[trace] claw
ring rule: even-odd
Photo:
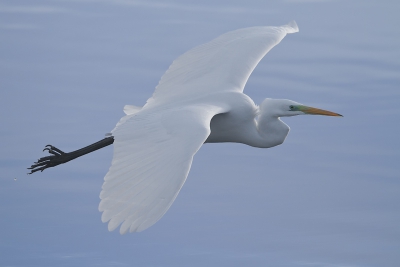
[[[66,153],[61,150],[53,146],[52,147],[51,146],[52,150],[58,152],[61,156],[61,154],[65,154]]]
[[[31,167],[27,169],[35,169],[33,168],[44,166],[48,164],[49,162],[50,161],[47,161],[43,162],[31,165]]]
[[[45,166],[40,168],[34,169],[32,169],[30,173],[26,173],[29,175],[34,173],[38,171],[39,171],[43,172],[47,167]]]
[[[61,150],[51,145],[46,145],[44,149],[43,148],[43,152],[46,151],[47,151],[52,154],[55,155],[61,155],[66,153]]]
[[[54,158],[53,154],[52,156],[48,156],[40,158],[36,163],[35,161],[36,165],[38,163],[40,163],[47,160],[52,160],[50,159]]]
[[[35,173],[35,172],[39,171],[43,172],[45,169],[56,166],[60,164],[65,162],[65,157],[69,153],[66,153],[55,147],[49,144],[50,145],[46,145],[42,152],[46,151],[50,154],[52,154],[53,155],[43,157],[39,159],[32,165],[28,168],[26,169],[31,170],[29,174]]]
[[[61,155],[61,153],[59,153],[55,150],[51,149],[53,148],[47,148],[47,147],[42,150],[44,151],[48,151],[48,153],[52,154],[58,156],[56,155]]]

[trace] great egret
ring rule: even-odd
[[[279,117],[307,114],[316,114],[332,116],[342,116],[336,113],[306,106],[290,100],[266,98],[259,107],[242,91],[251,73],[261,59],[289,33],[299,32],[295,21],[281,27],[252,27],[228,32],[209,42],[192,49],[176,59],[162,77],[153,95],[142,108],[133,106],[125,106],[124,111],[126,115],[121,119],[108,137],[96,143],[76,151],[66,153],[49,144],[45,149],[52,155],[40,159],[30,167],[31,173],[55,166],[114,143],[114,154],[111,166],[105,177],[100,196],[99,210],[103,212],[101,221],[108,222],[108,231],[112,231],[120,225],[120,233],[143,231],[159,220],[171,206],[187,177],[194,155],[204,143],[233,142],[246,144],[254,147],[267,148],[283,144],[290,129]]]

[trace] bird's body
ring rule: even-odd
[[[99,210],[103,212],[102,221],[107,222],[110,232],[120,226],[120,233],[141,231],[151,226],[163,216],[175,199],[187,177],[195,154],[204,143],[234,142],[262,148],[269,148],[283,143],[290,129],[279,117],[307,114],[315,114],[336,116],[340,114],[305,106],[292,100],[266,98],[258,107],[243,91],[248,78],[253,70],[266,53],[282,40],[287,33],[298,32],[296,22],[278,27],[257,27],[242,29],[227,33],[205,44],[192,49],[175,60],[161,79],[153,95],[142,108],[131,106],[125,106],[124,110],[126,114],[118,123],[112,132],[112,137],[98,142],[93,150],[114,143],[114,155],[110,169],[104,179]],[[30,166],[33,172],[57,165],[52,163],[46,166],[45,162],[53,160],[51,156],[40,159],[38,164]],[[51,146],[49,152],[57,156],[63,156],[64,152]]]
[[[269,113],[265,113],[259,119],[260,111],[260,107],[256,105],[252,99],[244,93],[232,92],[218,92],[193,101],[180,102],[178,106],[174,105],[167,105],[160,107],[141,110],[144,114],[153,112],[155,113],[164,112],[163,109],[168,110],[183,110],[200,104],[205,106],[221,108],[221,112],[212,117],[210,124],[210,134],[204,143],[221,143],[225,142],[238,143],[242,143],[251,146],[261,148],[269,148],[283,143],[288,133],[290,128],[276,116],[265,116],[268,114],[273,115]],[[262,125],[268,125],[267,128],[259,127],[259,120],[263,121]],[[278,101],[273,99],[268,99],[264,101]],[[139,110],[136,116],[141,116]]]
[[[210,123],[211,132],[206,141],[206,143],[214,143],[229,142],[242,143],[250,145],[258,134],[257,129],[257,123],[255,119],[258,113],[258,108],[254,103],[251,98],[244,94],[234,92],[236,93],[228,93],[220,94],[219,98],[221,102],[220,106],[224,105],[226,108],[226,112],[215,115],[212,119]]]

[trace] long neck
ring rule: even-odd
[[[264,147],[264,148],[276,146],[282,144],[288,134],[290,129],[285,123],[281,121],[279,117],[269,115],[261,114],[257,122],[257,128],[260,139],[259,137],[257,141],[259,147]]]

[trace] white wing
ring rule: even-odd
[[[296,23],[278,27],[257,27],[242,29],[227,33],[206,44],[194,48],[177,59],[162,77],[156,90],[143,109],[129,106],[125,108],[126,116],[122,118],[113,131],[114,140],[114,157],[110,169],[105,178],[99,208],[103,212],[102,221],[109,222],[108,227],[111,232],[122,223],[120,230],[121,234],[144,230],[160,219],[172,204],[187,177],[194,155],[210,134],[210,120],[214,115],[228,111],[216,106],[195,104],[190,106],[172,105],[180,101],[198,98],[217,92],[242,92],[246,82],[252,71],[269,50],[281,41],[286,34],[298,31]]]
[[[132,115],[138,112],[143,108],[141,107],[130,105],[125,105],[124,108],[124,113],[127,115]]]
[[[287,25],[276,27],[254,27],[236,30],[222,35],[207,43],[194,48],[176,59],[162,77],[153,95],[147,102],[146,106],[158,105],[162,103],[178,101],[184,99],[192,99],[216,92],[227,91],[234,91],[243,92],[244,87],[250,75],[256,66],[266,53],[276,45],[289,33],[298,32],[298,28],[296,23],[293,21]]]
[[[100,196],[101,200],[98,210],[103,211],[102,218],[103,223],[109,221],[108,227],[111,232],[121,224],[120,233],[141,231],[151,226],[164,215],[176,197],[187,177],[194,155],[207,138],[210,132],[210,121],[213,116],[223,111],[222,109],[214,106],[200,105],[167,109],[156,109],[150,112],[142,111],[132,115],[126,116],[124,122],[116,127],[113,132],[114,140],[114,159],[105,179]]]

